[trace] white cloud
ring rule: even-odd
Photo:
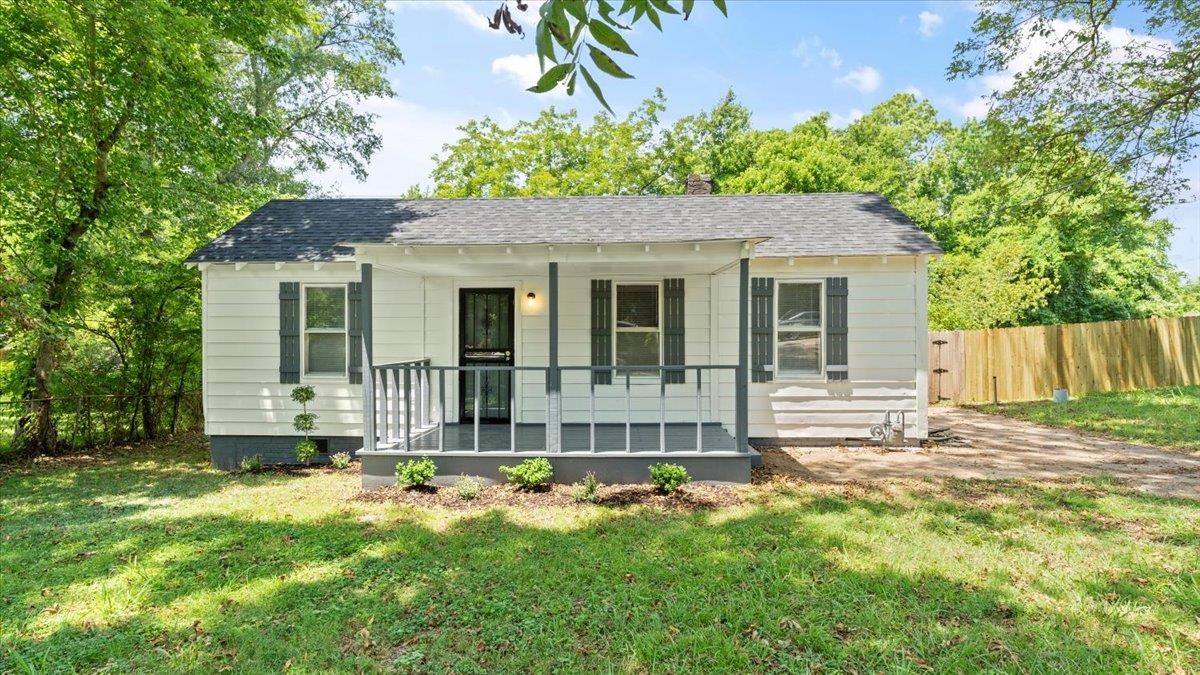
[[[417,6],[430,6],[448,11],[464,23],[483,31],[492,31],[488,24],[489,17],[480,12],[475,6],[463,0],[451,0],[447,2],[431,3],[417,3]],[[406,5],[409,3],[401,3]]]
[[[882,81],[882,77],[878,71],[870,66],[864,66],[851,71],[846,75],[834,80],[835,84],[852,87],[863,93],[869,93],[875,91],[880,85]]]
[[[986,116],[991,106],[990,97],[986,96],[979,96],[955,106],[959,113],[965,118],[969,118],[982,119]]]
[[[537,83],[542,74],[537,56],[532,54],[519,55],[514,54],[495,59],[492,63],[491,70],[493,74],[498,75],[515,83],[523,89],[527,89]],[[560,85],[559,87],[542,95],[556,97],[565,96],[565,87]]]
[[[863,117],[865,113],[860,109],[856,108],[852,108],[845,115],[835,112],[831,112],[828,123],[831,128],[843,128]],[[821,111],[806,109],[792,113],[792,118],[797,123],[802,123],[821,113]]]
[[[919,99],[925,98],[924,94],[921,89],[913,85],[909,85],[902,90],[903,93],[909,94]]]
[[[470,116],[459,111],[432,109],[399,99],[368,99],[355,107],[361,111],[378,115],[373,129],[382,137],[382,146],[373,156],[368,168],[368,178],[360,184],[347,169],[336,167],[309,177],[331,195],[350,196],[398,196],[413,184],[428,184],[430,173],[434,167],[432,156],[441,151],[442,145],[456,140],[459,135],[457,127],[465,123]]]
[[[824,45],[819,37],[813,36],[801,39],[793,49],[792,54],[800,60],[802,66],[806,67],[810,66],[819,59],[834,69],[840,68],[843,62],[839,53],[836,49]]]
[[[445,0],[437,2],[396,2],[394,6],[401,11],[411,9],[428,9],[448,11],[463,23],[479,30],[505,36],[509,35],[505,29],[495,30],[490,28],[489,23],[500,2],[469,2],[465,0]],[[528,32],[537,23],[538,9],[545,0],[529,0],[527,9],[523,12],[518,10],[515,3],[510,3],[509,7],[512,18]]]
[[[918,15],[919,23],[918,32],[925,37],[930,37],[943,25],[944,21],[943,17],[936,13],[928,11],[923,11]]]
[[[1034,67],[1041,57],[1074,48],[1076,44],[1068,38],[1068,34],[1081,28],[1079,22],[1054,20],[1046,33],[1031,33],[1026,36],[1025,46],[1009,64],[1005,70],[983,76],[976,83],[976,97],[956,106],[959,113],[966,117],[983,118],[991,106],[991,96],[1008,91],[1015,83],[1018,75]],[[1119,63],[1132,57],[1135,53],[1146,50],[1170,51],[1176,46],[1170,41],[1134,33],[1128,29],[1120,27],[1101,28],[1100,34],[1113,50],[1110,56],[1112,62]]]

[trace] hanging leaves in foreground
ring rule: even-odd
[[[538,10],[538,21],[534,32],[536,49],[543,75],[528,91],[535,93],[549,92],[565,81],[568,95],[574,95],[576,77],[581,71],[588,88],[607,111],[613,112],[603,95],[601,87],[580,61],[586,48],[587,55],[599,71],[617,79],[633,79],[632,75],[613,58],[612,53],[634,56],[638,55],[620,31],[631,31],[634,24],[645,18],[659,31],[663,30],[662,15],[677,16],[686,21],[694,12],[695,0],[683,0],[676,5],[670,0],[623,0],[618,10],[611,0],[546,0]],[[488,22],[490,28],[524,36],[524,29],[514,18],[507,2],[502,2]],[[713,0],[713,4],[722,15],[728,16],[726,1]],[[529,5],[519,1],[514,6],[520,12],[525,12]]]

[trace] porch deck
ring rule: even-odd
[[[696,424],[668,424],[660,431],[659,424],[633,424],[629,426],[628,441],[625,424],[596,424],[595,429],[595,445],[592,449],[590,425],[566,423],[561,426],[562,453],[619,452],[665,454],[698,452]],[[380,443],[376,450],[407,452],[421,454],[444,452],[546,453],[546,426],[542,424],[516,424],[512,428],[507,424],[480,424],[478,446],[472,424],[447,424],[444,428],[443,446],[439,448],[439,432],[437,427],[414,434],[410,448],[405,449],[403,441]],[[735,439],[720,424],[701,424],[699,452],[736,452]]]

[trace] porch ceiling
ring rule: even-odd
[[[745,255],[750,255],[759,240],[659,242],[657,243],[615,244],[424,246],[360,245],[355,247],[356,260],[423,276],[484,277],[517,276],[541,276],[546,274],[548,262],[559,262],[559,276],[636,275],[667,270],[676,274],[711,274],[728,267]]]

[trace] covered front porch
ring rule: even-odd
[[[667,461],[684,465],[696,479],[746,482],[756,455],[747,443],[749,259],[752,243],[738,241],[644,245],[640,244],[524,247],[419,248],[369,247],[357,249],[362,275],[363,485],[369,487],[393,483],[396,462],[415,457],[432,456],[441,475],[465,474],[501,478],[497,467],[540,455],[552,460],[556,482],[572,482],[593,471],[603,482],[643,482],[650,464]],[[426,354],[399,360],[375,358],[376,346],[387,342],[387,325],[374,319],[375,304],[386,296],[373,289],[379,274],[404,274],[447,289],[440,297],[422,290],[422,332],[434,336]],[[618,318],[597,317],[596,279],[617,279],[609,285],[626,284],[651,288],[650,276],[665,277],[655,303],[655,342],[659,362],[624,363],[615,333],[607,338],[596,329],[624,331],[627,323]],[[670,312],[684,313],[683,280],[696,288],[720,272],[738,275],[737,310],[717,314],[715,298],[704,297],[707,307],[688,297],[705,323],[717,327],[737,322],[737,360],[721,363],[707,342],[689,341],[685,363],[683,335],[671,342]],[[445,329],[424,328],[425,320],[437,310],[452,316]],[[592,285],[591,317],[581,298],[570,291]],[[473,313],[478,304],[490,328],[481,339]],[[597,343],[616,354],[611,360],[597,359]],[[567,285],[565,323],[562,290]]]

